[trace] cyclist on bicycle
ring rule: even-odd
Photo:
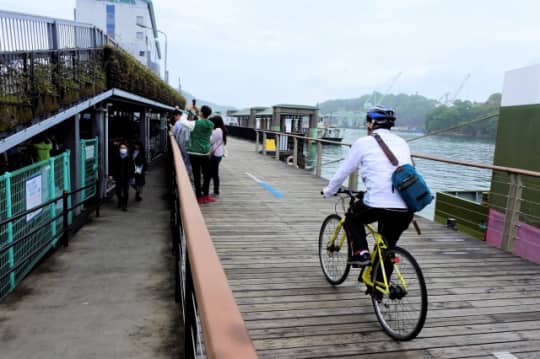
[[[391,178],[395,168],[389,160],[373,136],[369,136],[373,133],[377,133],[393,152],[400,164],[412,163],[410,149],[406,141],[389,131],[396,120],[393,110],[382,107],[376,107],[368,111],[366,118],[368,131],[368,136],[358,139],[352,146],[346,159],[323,190],[325,199],[335,194],[346,178],[355,171],[361,170],[361,177],[367,189],[346,215],[344,226],[352,246],[352,257],[349,262],[355,266],[367,265],[370,259],[364,224],[378,221],[379,231],[386,239],[390,248],[396,245],[402,232],[407,229],[413,218],[413,213],[408,210],[398,191],[393,190]]]

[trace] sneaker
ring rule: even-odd
[[[207,203],[206,197],[208,196],[201,196],[203,197],[198,197],[197,200],[198,204],[203,204]]]
[[[216,202],[216,198],[211,197],[207,195],[207,196],[202,197],[205,198],[206,203],[211,203]]]
[[[355,268],[356,268],[367,265],[370,263],[370,258],[369,251],[367,250],[361,250],[363,251],[358,251],[354,253],[352,257],[349,258],[349,263]]]

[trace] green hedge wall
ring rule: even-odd
[[[124,50],[112,47],[96,50],[90,50],[41,53],[34,56],[20,55],[11,55],[0,58],[0,119],[0,132],[17,130],[17,126],[48,117],[83,100],[90,98],[111,88],[118,88],[168,105],[185,107],[185,98]]]

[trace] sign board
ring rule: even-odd
[[[90,145],[85,147],[85,158],[87,161],[90,160],[94,159],[95,153],[95,147],[94,145]]]
[[[42,175],[38,175],[32,178],[31,178],[26,181],[26,211],[42,204]],[[26,221],[28,222],[30,221],[35,217],[43,210],[39,209],[26,215]]]

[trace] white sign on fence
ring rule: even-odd
[[[26,181],[26,211],[42,204],[42,175],[38,175]],[[28,222],[30,221],[35,217],[43,210],[39,209],[26,215],[26,221]]]
[[[85,158],[87,161],[90,160],[94,159],[95,146],[93,145],[89,146],[86,146],[85,151]]]

